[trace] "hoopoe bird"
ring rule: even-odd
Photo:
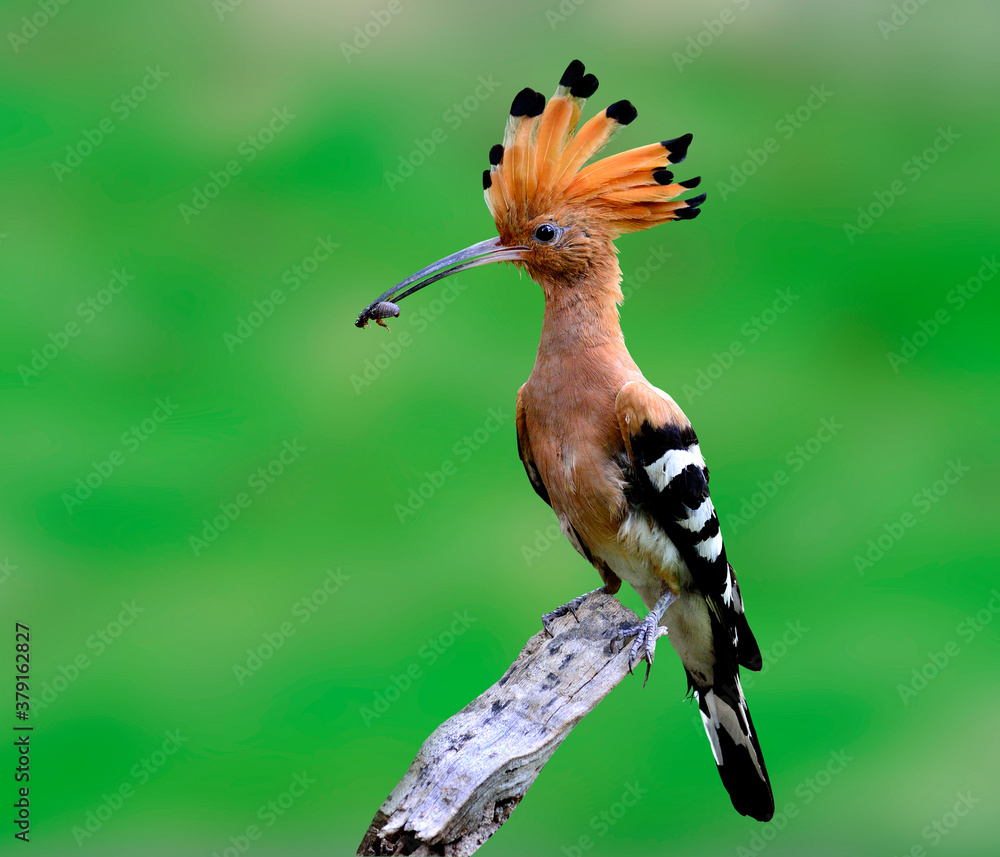
[[[686,672],[688,687],[697,703],[721,778],[737,811],[764,822],[773,816],[774,804],[765,763],[739,680],[739,666],[759,671],[762,655],[748,624],[736,575],[727,559],[718,517],[709,494],[709,472],[690,421],[670,396],[647,381],[627,350],[619,322],[621,272],[614,241],[619,235],[698,216],[706,195],[676,199],[701,180],[676,181],[670,168],[684,160],[693,135],[652,143],[587,164],[638,113],[629,101],[617,101],[577,128],[586,100],[598,89],[598,80],[576,59],[567,68],[552,99],[526,87],[515,97],[501,143],[492,147],[483,180],[485,198],[500,235],[444,258],[394,286],[358,316],[357,327],[399,313],[395,302],[442,278],[484,264],[503,261],[525,269],[544,292],[545,306],[535,367],[515,398],[519,455],[535,492],[552,508],[568,541],[601,575],[606,593],[615,594],[625,580],[635,589],[650,612],[639,625],[621,632],[624,640],[636,637],[629,651],[629,669],[645,658],[647,681],[660,625],[664,626]],[[544,626],[579,607],[585,594],[543,617]]]

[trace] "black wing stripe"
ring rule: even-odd
[[[744,615],[735,573],[728,561],[717,515],[709,495],[709,471],[702,458],[697,436],[690,426],[654,426],[644,421],[640,433],[632,438],[633,453],[637,466],[631,476],[634,483],[629,498],[664,530],[686,562],[697,587],[713,604],[742,665],[753,670],[761,669],[760,651]]]
[[[692,537],[698,542],[707,540],[719,534],[720,530],[720,524],[717,516],[713,511],[712,515],[702,529],[694,532]],[[686,529],[684,520],[677,522]]]

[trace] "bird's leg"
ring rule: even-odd
[[[644,619],[637,625],[618,631],[614,639],[623,641],[632,636],[636,636],[629,653],[628,665],[630,674],[632,674],[634,664],[644,659],[648,662],[643,687],[646,686],[655,654],[655,647],[658,634],[659,624],[664,614],[669,607],[677,598],[676,594],[667,589]]]
[[[570,613],[579,621],[576,611],[582,604],[587,597],[596,593],[605,593],[607,587],[603,586],[596,589],[578,596],[565,604],[542,616],[542,620],[543,628],[550,637],[554,636],[549,627],[549,623],[558,618]]]

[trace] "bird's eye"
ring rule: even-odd
[[[554,240],[558,234],[554,225],[550,223],[543,223],[535,229],[533,236],[536,240],[542,243],[548,243]]]

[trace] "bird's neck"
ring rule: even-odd
[[[552,383],[559,379],[568,384],[588,379],[591,384],[604,377],[612,384],[623,375],[638,371],[626,348],[619,321],[617,304],[621,299],[621,273],[616,259],[612,258],[591,269],[588,277],[575,281],[540,281],[546,299],[539,346],[533,376],[540,381],[543,377]]]
[[[576,359],[591,351],[624,348],[624,341],[620,326],[617,305],[622,296],[620,287],[621,273],[616,260],[612,257],[589,269],[588,276],[575,279],[540,278],[539,283],[544,291],[545,305],[539,349],[539,358]]]

